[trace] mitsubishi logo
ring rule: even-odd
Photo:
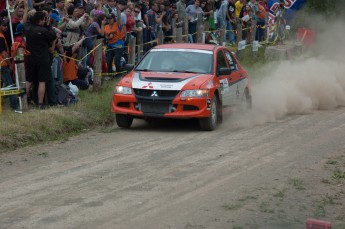
[[[158,97],[158,95],[157,91],[153,91],[151,95],[151,97]]]

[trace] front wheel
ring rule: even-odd
[[[211,104],[210,116],[206,118],[200,118],[199,120],[199,124],[202,130],[206,130],[211,131],[215,129],[217,125],[218,119],[218,101],[216,96],[214,94]]]
[[[133,117],[129,115],[121,114],[116,114],[116,121],[118,126],[122,128],[130,128],[131,125],[133,121]]]

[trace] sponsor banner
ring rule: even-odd
[[[307,0],[285,0],[285,7],[286,11],[285,14],[285,18],[287,21],[288,24],[296,11],[300,9],[305,2]],[[280,0],[268,0],[269,12],[269,19],[268,23],[271,25],[273,25],[274,24],[275,12],[277,8],[279,5]]]

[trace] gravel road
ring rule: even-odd
[[[320,179],[324,176],[330,176],[323,166],[332,158],[343,159],[345,148],[345,107],[329,111],[317,111],[307,115],[293,115],[277,121],[245,128],[238,127],[235,116],[227,119],[215,132],[203,132],[198,130],[197,123],[184,121],[170,121],[162,127],[151,127],[142,120],[135,121],[132,129],[127,130],[111,127],[101,131],[91,131],[65,141],[25,148],[8,154],[0,154],[0,228],[237,228],[302,228],[307,217],[312,217],[314,213],[311,193],[307,194],[308,189],[322,191]],[[280,190],[292,189],[291,180],[302,180],[306,190],[294,191],[293,199],[285,198],[289,205],[282,207],[286,211],[284,220],[276,220],[277,206],[266,207],[261,205],[274,202],[271,197]],[[303,202],[305,207],[298,212],[286,210]],[[315,185],[310,181],[310,177],[319,180]],[[336,205],[340,208],[345,212],[344,205]],[[345,188],[337,183],[334,187]],[[343,202],[345,194],[340,195]],[[243,203],[236,205],[236,200]]]

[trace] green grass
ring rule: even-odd
[[[0,115],[0,153],[7,152],[25,146],[53,140],[66,140],[71,136],[81,133],[82,131],[107,126],[113,124],[113,115],[111,112],[111,103],[113,86],[117,83],[114,81],[105,81],[100,91],[95,92],[90,89],[86,91],[79,91],[79,95],[80,101],[75,105],[71,105],[67,107],[59,108],[52,108],[45,110],[30,109],[20,114],[14,113],[5,107],[3,111]]]
[[[293,185],[296,190],[305,190],[304,183],[301,179],[290,179],[289,182],[292,186]]]
[[[240,208],[244,205],[241,203],[232,203],[230,204],[226,204],[222,206],[224,208],[228,210],[235,210]]]

